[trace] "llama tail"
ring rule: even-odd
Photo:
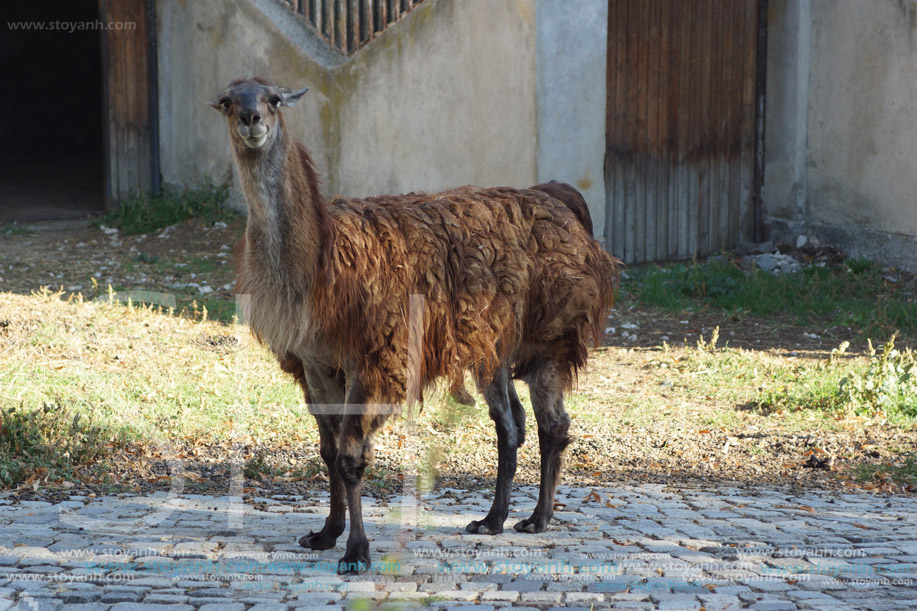
[[[530,187],[531,190],[537,190],[543,192],[565,204],[574,214],[589,234],[591,237],[593,234],[593,223],[586,203],[581,193],[575,188],[568,184],[552,180],[552,181]]]

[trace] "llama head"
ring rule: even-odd
[[[261,77],[246,79],[239,79],[233,82],[209,103],[227,117],[231,139],[234,145],[255,149],[261,149],[272,143],[276,137],[280,123],[279,109],[283,106],[293,106],[309,88],[294,90],[276,86]]]

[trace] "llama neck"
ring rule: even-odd
[[[330,217],[318,189],[317,176],[307,152],[287,138],[281,121],[274,143],[268,149],[255,151],[236,146],[233,151],[239,172],[241,185],[249,210],[246,234],[249,251],[246,256],[249,267],[273,288],[281,290],[296,299],[302,299],[309,290],[313,279],[320,268],[323,249],[330,240]]]

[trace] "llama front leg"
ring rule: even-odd
[[[341,428],[342,414],[336,412],[344,402],[344,380],[342,372],[319,364],[303,361],[303,370],[305,397],[310,411],[316,419],[320,437],[320,454],[328,470],[330,489],[330,504],[329,515],[322,529],[317,533],[310,532],[299,539],[299,545],[314,550],[323,550],[333,548],[337,539],[344,531],[346,520],[346,502],[343,482],[337,470],[338,438]]]
[[[540,453],[541,457],[541,474],[539,494],[535,509],[530,517],[515,524],[514,528],[519,532],[538,533],[544,531],[552,517],[556,488],[561,470],[562,454],[571,440],[568,434],[570,419],[564,408],[563,401],[563,387],[562,365],[545,363],[529,382],[533,409],[537,421]]]
[[[317,533],[310,532],[299,539],[299,544],[304,547],[315,550],[325,550],[334,547],[337,539],[343,532],[345,527],[347,506],[343,481],[338,471],[336,462],[338,453],[337,437],[339,433],[341,424],[341,416],[330,414],[313,414],[317,421],[320,438],[320,454],[328,469],[330,486],[330,509],[323,528]]]
[[[337,469],[343,482],[347,504],[350,516],[350,529],[345,552],[338,565],[338,572],[342,574],[355,574],[365,571],[370,565],[369,542],[365,534],[362,515],[361,496],[364,472],[372,458],[371,434],[387,419],[388,413],[378,413],[378,409],[366,404],[366,397],[359,382],[353,384],[348,393],[346,409],[347,413],[343,418],[337,460]]]
[[[498,445],[498,469],[494,500],[491,508],[485,519],[473,521],[467,525],[466,530],[471,533],[484,534],[497,534],[503,532],[503,525],[508,515],[513,480],[517,466],[517,450],[523,438],[519,433],[518,414],[521,409],[521,402],[517,410],[514,406],[513,399],[518,402],[506,367],[500,369],[493,381],[483,392],[489,407],[489,413],[496,426]],[[524,428],[524,411],[521,411],[522,424]]]

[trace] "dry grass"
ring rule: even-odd
[[[107,235],[96,229],[6,236],[0,243],[0,253],[9,263],[1,274],[0,311],[0,487],[60,485],[69,481],[106,482],[128,488],[169,485],[169,459],[183,461],[188,483],[224,494],[233,460],[245,464],[246,485],[297,494],[312,485],[324,486],[314,422],[302,402],[300,392],[244,327],[232,323],[233,303],[227,288],[202,295],[187,282],[225,288],[232,278],[227,253],[242,227],[237,221],[223,228],[194,220],[149,236]],[[842,475],[858,476],[885,490],[895,468],[910,474],[917,446],[912,418],[886,418],[893,411],[846,409],[837,392],[842,380],[868,370],[868,355],[855,327],[834,335],[821,328],[706,310],[669,312],[625,298],[609,324],[616,327],[567,402],[577,441],[569,448],[565,481],[584,485],[641,479],[671,483],[685,479],[732,482],[843,485]],[[485,406],[461,407],[432,392],[413,425],[394,417],[379,433],[370,489],[396,489],[406,469],[420,472],[428,483],[490,487],[496,472],[495,434]],[[172,292],[182,313],[109,300],[104,289],[109,281],[120,289]],[[520,453],[519,484],[538,483],[538,447],[533,417],[529,408],[529,436]],[[27,294],[50,280],[72,292]],[[831,352],[844,338],[854,342],[848,354],[832,361]],[[719,324],[721,337],[713,346],[711,332]],[[192,304],[203,297],[209,312]],[[87,279],[97,277],[101,284],[97,291]],[[524,384],[519,384],[520,396],[527,405]]]

